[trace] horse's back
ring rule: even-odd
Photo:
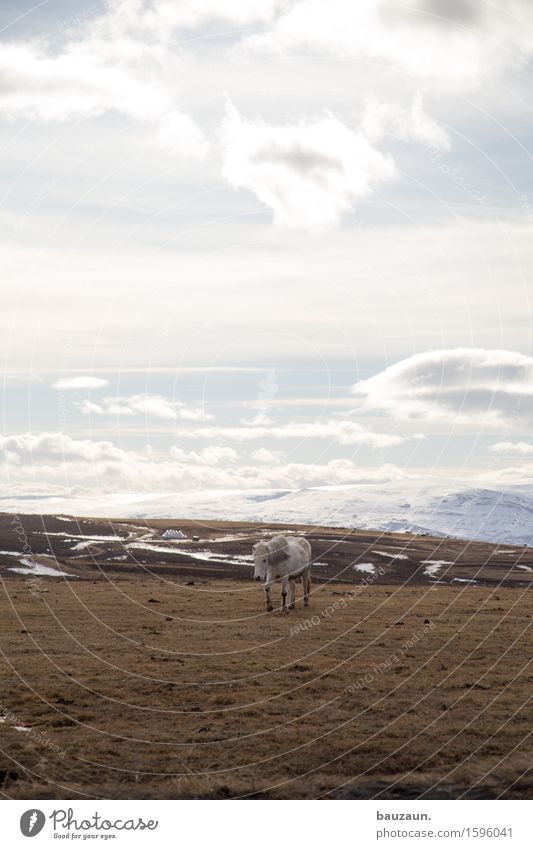
[[[281,535],[277,535],[272,537],[270,541],[266,545],[268,552],[268,561],[270,565],[275,566],[290,558],[290,540],[287,536]]]
[[[268,567],[272,574],[279,578],[288,575],[294,575],[298,576],[309,569],[311,557],[311,546],[305,538],[285,535],[276,535],[267,543],[268,557]]]
[[[306,568],[310,565],[311,557],[311,547],[308,541],[303,537],[291,537],[289,540],[289,551],[291,552],[293,560],[302,568]]]
[[[311,545],[305,537],[294,537],[290,538],[290,542],[299,547],[299,548],[310,560],[311,556]]]

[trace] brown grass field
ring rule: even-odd
[[[531,608],[528,573],[514,567],[531,562],[531,553],[475,543],[322,529],[314,544],[323,567],[318,568],[309,610],[303,610],[299,596],[296,612],[265,614],[262,587],[250,580],[250,566],[218,561],[201,562],[152,552],[148,562],[120,560],[99,543],[82,558],[60,556],[52,547],[60,537],[40,537],[42,517],[21,518],[37,562],[50,562],[50,552],[77,578],[39,578],[10,571],[10,554],[1,556],[0,639],[0,788],[4,798],[531,798],[533,794],[531,759]],[[344,564],[367,561],[375,546],[408,552],[373,579]],[[420,565],[430,554],[456,563],[441,584],[422,578]],[[231,536],[239,526],[222,523],[201,531],[216,550],[216,536]],[[265,529],[248,527],[246,541],[225,541],[226,551],[250,551],[250,537]],[[0,538],[2,551],[15,551],[7,519]],[[453,581],[460,570],[477,576],[475,584]],[[104,523],[90,521],[85,532],[104,534]]]

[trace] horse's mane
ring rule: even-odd
[[[277,565],[284,560],[289,558],[289,550],[287,537],[280,535],[274,537],[267,543],[268,553],[268,560],[270,564],[274,566]]]

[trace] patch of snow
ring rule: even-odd
[[[89,544],[93,542],[117,542],[124,541],[126,538],[119,535],[102,535],[80,534],[74,534],[63,532],[35,532],[48,536],[53,536],[62,537],[65,542],[71,542],[77,539],[87,541],[83,544]]]
[[[382,551],[377,550],[374,549],[372,553],[376,554],[393,559],[398,559],[403,560],[408,559],[408,555],[403,554],[399,553],[393,553]]]
[[[144,543],[139,541],[140,542],[133,542],[125,545],[125,548],[129,550],[132,549],[136,549],[147,550],[159,553],[171,554],[178,555],[184,552],[182,552],[168,547],[153,545],[148,543]]]
[[[375,570],[375,566],[370,563],[361,563],[353,566],[353,570],[356,570],[365,573],[370,574],[374,574]]]
[[[30,732],[32,728],[22,725],[15,725],[11,727],[20,732]],[[8,714],[4,714],[6,715],[0,717],[0,722],[1,724],[5,724],[8,720]]]
[[[445,566],[449,565],[453,565],[453,561],[437,560],[425,560],[421,561],[421,565],[427,564],[427,568],[424,570],[424,574],[429,577],[433,577]]]
[[[456,577],[452,579],[453,582],[457,582],[471,584],[476,584],[479,582],[474,579],[456,578]]]
[[[178,550],[150,544],[146,543],[135,542],[126,546],[126,548],[153,551],[157,553],[163,553],[169,555],[187,557],[198,560],[205,561],[220,561],[235,565],[250,564],[253,562],[253,555],[233,555],[213,552],[209,550],[186,550],[182,549]]]
[[[533,570],[532,568],[525,565],[517,564],[516,563],[516,568],[521,569],[528,572],[533,572]]]
[[[125,540],[125,538],[119,535],[67,535],[73,539],[80,539],[85,540],[89,542],[120,542]]]
[[[179,551],[180,555],[192,557],[192,558],[205,561],[222,561],[232,565],[253,564],[253,555],[233,555],[213,552],[208,550],[204,550],[199,552],[187,551]]]
[[[71,550],[74,551],[82,550],[91,546],[96,542],[104,542],[117,541],[116,539],[110,540],[109,538],[99,537],[93,537],[93,538],[79,542],[74,545]],[[118,540],[123,540],[119,536]],[[67,540],[70,542],[73,540]]]
[[[214,542],[225,542],[236,541],[240,542],[248,539],[252,540],[256,540],[256,534],[251,535],[248,531],[238,535],[221,536],[213,537],[212,540]],[[283,532],[285,533],[291,533],[290,532]]]
[[[53,568],[37,562],[30,558],[20,558],[21,567],[8,567],[8,571],[10,571],[22,574],[33,574],[42,576],[65,577],[78,577],[70,573],[64,572],[56,568]]]

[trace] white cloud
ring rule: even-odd
[[[13,118],[26,117],[42,121],[62,121],[96,117],[109,112],[119,113],[146,126],[159,146],[163,149],[195,159],[204,158],[207,148],[207,143],[199,127],[177,106],[175,92],[166,82],[162,73],[165,67],[163,56],[154,49],[153,57],[144,56],[146,68],[135,64],[143,54],[142,45],[131,42],[125,57],[121,58],[118,44],[116,52],[108,43],[87,39],[65,44],[62,51],[56,53],[44,43],[28,44],[20,43],[3,45],[0,55],[0,112]],[[167,60],[169,65],[174,64],[170,55]]]
[[[399,418],[418,418],[472,423],[479,426],[515,423],[530,426],[533,422],[533,358],[513,351],[462,348],[424,352],[400,361],[371,378],[354,384],[353,391],[366,407],[387,412]]]
[[[490,448],[491,452],[509,455],[510,454],[518,454],[520,455],[533,454],[533,444],[524,442],[513,442],[507,441],[493,444]]]
[[[79,408],[82,413],[86,415],[95,414],[103,414],[104,410],[102,406],[86,399],[79,403]]]
[[[299,0],[278,16],[267,32],[248,38],[249,49],[276,53],[302,51],[326,54],[337,60],[369,59],[377,64],[384,64],[428,83],[441,82],[447,86],[474,87],[503,68],[514,65],[532,54],[531,27],[533,23],[533,10],[528,0],[514,0],[498,5],[466,0],[452,4],[447,0],[406,0],[391,4],[384,0]]]
[[[47,432],[38,434],[24,433],[0,439],[0,475],[5,491],[15,489],[20,494],[87,491],[96,493],[193,491],[206,490],[295,489],[312,486],[335,486],[349,484],[387,483],[416,477],[416,471],[408,472],[389,463],[375,468],[362,468],[360,464],[348,458],[340,458],[321,463],[286,463],[275,451],[266,463],[266,455],[253,457],[257,465],[239,461],[238,453],[228,446],[210,447],[198,452],[186,452],[176,447],[167,454],[125,450],[108,441],[77,440],[60,433]],[[465,475],[463,481],[470,486],[493,486],[531,483],[533,479],[533,463],[515,468],[495,469]],[[426,475],[424,481],[446,482],[447,476],[444,471],[440,476]],[[453,472],[448,479],[457,484]]]
[[[116,399],[116,403],[119,407],[122,406],[130,412],[163,419],[172,419],[176,418],[177,410],[177,406],[175,402],[170,401],[163,396],[155,395],[141,395],[132,396],[125,398]]]
[[[203,406],[197,407],[189,407],[181,404],[176,407],[176,415],[178,419],[198,422],[214,420],[214,416],[206,412]]]
[[[209,489],[233,489],[296,488],[315,485],[332,485],[368,481],[397,479],[405,474],[399,469],[390,465],[370,470],[362,470],[359,465],[348,459],[338,459],[325,463],[292,463],[274,462],[257,466],[237,463],[238,453],[226,446],[208,448],[200,452],[184,452],[175,447],[168,455],[142,453],[121,449],[106,441],[75,440],[61,433],[27,433],[0,439],[0,471],[6,484],[15,485],[19,492],[56,487],[82,488],[102,493],[122,491],[155,492]]]
[[[284,452],[270,450],[263,447],[253,451],[251,454],[251,459],[260,463],[280,463],[280,462],[284,456]]]
[[[109,381],[105,379],[89,376],[76,376],[69,378],[61,378],[57,380],[52,384],[52,388],[59,390],[80,389],[95,389],[100,388],[109,384]]]
[[[105,461],[123,461],[128,454],[108,441],[95,442],[88,440],[75,440],[64,434],[56,432],[44,432],[37,434],[27,433],[5,437],[0,437],[0,460],[8,465],[32,467],[50,463],[73,462],[80,461],[90,463],[95,463]]]
[[[6,374],[3,379],[11,383],[29,384],[35,382],[42,382],[43,380],[42,375],[28,373],[26,374],[22,373],[18,374],[14,373],[15,374]]]
[[[374,148],[361,132],[351,130],[330,114],[309,123],[285,126],[272,125],[261,121],[251,122],[244,120],[232,104],[228,104],[224,130],[225,161],[223,175],[231,186],[250,190],[273,211],[274,223],[284,227],[305,229],[314,232],[330,228],[338,224],[342,216],[352,208],[356,200],[367,195],[376,187],[394,177],[397,173],[392,159]]]
[[[388,463],[375,468],[364,468],[352,459],[340,458],[322,463],[286,463],[273,457],[271,462],[254,465],[238,462],[232,449],[222,445],[214,451],[183,452],[176,448],[167,455],[154,452],[137,452],[120,448],[107,441],[76,440],[61,433],[26,433],[0,439],[0,476],[4,492],[26,496],[86,493],[102,494],[220,490],[296,489],[313,486],[340,486],[348,484],[385,484],[418,479],[417,488],[430,483],[457,485],[456,473],[426,474],[419,479],[416,470],[407,471]],[[472,472],[462,477],[462,484],[474,487],[532,484],[533,478],[533,464],[521,464],[521,467]]]
[[[172,457],[182,463],[191,463],[205,465],[218,465],[224,463],[235,463],[238,459],[239,455],[233,448],[224,446],[210,446],[198,452],[189,452],[177,447],[172,447],[170,452]]]
[[[274,420],[267,415],[266,413],[262,412],[257,412],[254,416],[250,417],[243,417],[241,420],[241,424],[248,427],[268,426],[274,423]]]
[[[414,97],[410,109],[405,109],[399,102],[379,102],[373,99],[368,100],[362,121],[362,129],[371,143],[379,143],[389,134],[405,141],[410,141],[430,146],[438,150],[450,150],[450,141],[448,133],[425,111],[421,93],[417,93]]]
[[[266,438],[283,439],[328,439],[342,445],[362,445],[375,449],[391,447],[404,443],[407,438],[396,434],[376,433],[367,430],[359,424],[352,421],[336,419],[322,422],[292,422],[280,425],[237,427],[211,426],[195,428],[181,428],[176,431],[177,435],[184,438],[205,439],[215,439],[220,438],[233,441],[249,441]],[[409,438],[421,438],[417,435]]]
[[[533,463],[521,462],[519,466],[515,466],[490,469],[484,472],[476,474],[468,478],[468,482],[481,487],[505,488],[516,486],[526,486],[531,487],[533,484]]]
[[[98,404],[85,400],[77,405],[83,414],[130,416],[139,415],[167,420],[207,421],[214,417],[206,412],[203,407],[186,406],[182,401],[170,400],[160,395],[137,394],[132,396],[116,397],[106,397]]]
[[[290,5],[293,0],[225,0],[221,2],[217,0],[179,0],[161,0],[152,4],[142,3],[134,4],[133,14],[135,18],[130,17],[129,28],[140,28],[145,32],[151,32],[163,41],[174,28],[194,28],[208,21],[227,21],[241,26],[256,22],[267,22],[273,18],[276,12]],[[116,25],[120,26],[125,8],[131,16],[132,7],[131,0],[112,0],[110,5],[115,17]]]

